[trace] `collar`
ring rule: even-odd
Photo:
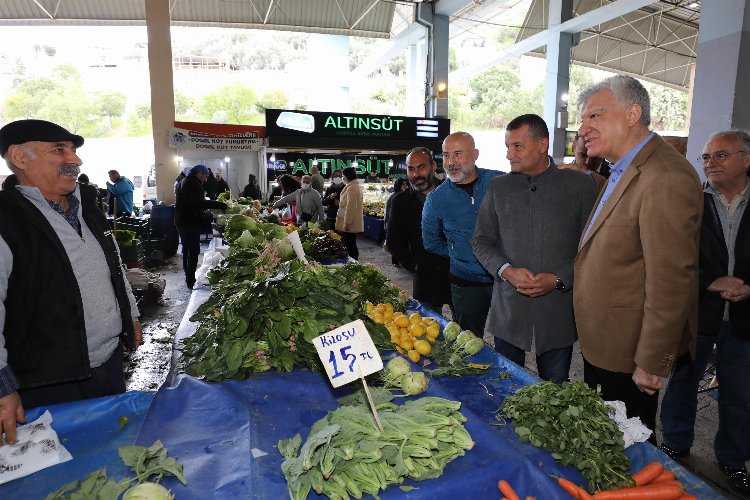
[[[610,166],[610,173],[613,175],[622,175],[622,174],[632,162],[635,157],[646,144],[654,136],[654,132],[650,132],[645,138],[630,150],[618,161]]]

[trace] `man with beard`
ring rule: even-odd
[[[141,342],[141,332],[136,304],[129,284],[124,277],[116,244],[105,217],[96,207],[94,187],[76,184],[82,162],[75,152],[85,139],[53,123],[41,120],[20,120],[5,125],[0,131],[0,153],[19,183],[0,192],[0,439],[4,433],[9,444],[16,441],[16,423],[25,421],[24,408],[124,393],[123,342],[131,350]]]
[[[471,240],[478,211],[490,180],[503,172],[477,168],[475,164],[479,154],[472,136],[464,131],[448,135],[443,142],[443,158],[447,179],[428,196],[423,209],[422,222],[422,234],[424,249],[428,252],[449,258],[452,301],[455,313],[455,320],[465,329],[471,330],[482,337],[492,296],[493,278],[482,266],[476,258],[471,247]]]
[[[526,114],[513,119],[506,128],[505,141],[512,173],[492,180],[480,209],[472,242],[475,255],[495,280],[488,328],[495,338],[495,350],[520,366],[524,366],[526,354],[534,344],[539,377],[559,384],[568,380],[573,346],[576,336],[572,299],[573,279],[573,266],[580,236],[597,196],[596,183],[587,175],[569,170],[559,170],[548,155],[549,133],[544,120],[536,114]]]
[[[425,251],[422,242],[422,211],[427,197],[441,182],[435,177],[436,165],[432,151],[424,147],[417,147],[410,151],[406,158],[409,189],[396,194],[392,201],[389,223],[387,227],[387,238],[389,250],[401,265],[413,273],[413,297],[438,312],[442,311],[443,303],[452,307],[449,274],[449,259]]]

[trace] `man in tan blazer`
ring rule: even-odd
[[[592,388],[600,384],[604,400],[621,400],[626,404],[629,417],[638,416],[645,425],[654,430],[661,378],[668,376],[678,355],[694,349],[697,326],[698,282],[698,241],[703,202],[700,180],[690,163],[658,135],[650,131],[650,102],[646,89],[635,78],[617,75],[594,85],[582,93],[579,99],[582,121],[579,131],[591,156],[605,157],[612,165],[608,184],[602,192],[582,236],[575,265],[574,310],[584,362],[584,379]]]

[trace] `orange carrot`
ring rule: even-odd
[[[497,485],[501,493],[510,500],[520,500],[519,497],[508,482],[504,480],[500,480]]]
[[[665,469],[659,476],[650,482],[650,484],[653,484],[676,479],[676,477],[674,473],[670,471]]]
[[[633,474],[632,477],[635,482],[636,487],[646,485],[658,477],[664,470],[663,465],[657,460],[646,465],[639,471]]]
[[[677,500],[697,500],[697,497],[686,493],[682,496],[678,498],[680,499]]]
[[[593,497],[585,490],[574,483],[562,477],[558,477],[558,484],[570,494],[574,499],[581,500],[589,500]]]
[[[659,483],[637,487],[625,488],[594,493],[594,499],[601,500],[675,500],[683,496],[684,490],[680,484]]]

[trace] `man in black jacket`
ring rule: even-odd
[[[178,230],[182,244],[183,266],[187,287],[192,289],[195,283],[195,274],[197,267],[198,257],[200,253],[200,238],[203,228],[211,222],[207,209],[218,208],[225,211],[227,206],[224,202],[205,200],[205,192],[203,187],[210,175],[209,170],[203,165],[195,165],[186,178],[182,180],[176,194],[175,215],[175,224]]]
[[[0,438],[5,434],[9,443],[16,442],[15,423],[24,421],[24,408],[104,396],[124,392],[123,341],[130,349],[140,344],[141,330],[135,300],[123,272],[118,250],[105,216],[97,207],[95,188],[75,183],[82,163],[76,152],[85,140],[53,123],[41,120],[18,120],[0,128],[0,153],[13,173],[15,181],[4,185],[0,198]]]
[[[413,272],[413,297],[438,312],[442,311],[443,303],[452,307],[448,259],[425,251],[422,242],[422,211],[427,195],[441,182],[435,177],[436,165],[432,151],[423,147],[416,147],[409,152],[406,159],[409,188],[393,197],[387,233],[388,249],[403,267]]]
[[[732,489],[744,496],[750,495],[750,479],[744,463],[750,459],[750,441],[747,431],[750,426],[750,386],[746,379],[750,363],[750,219],[748,177],[750,166],[750,133],[733,130],[713,134],[699,158],[709,183],[704,191],[704,208],[700,238],[699,327],[694,358],[687,354],[678,359],[663,399],[661,414],[664,444],[660,448],[674,459],[687,456],[693,443],[698,385],[704,374],[710,354],[716,344],[719,391],[719,425],[714,444],[715,455],[720,469],[724,472]]]

